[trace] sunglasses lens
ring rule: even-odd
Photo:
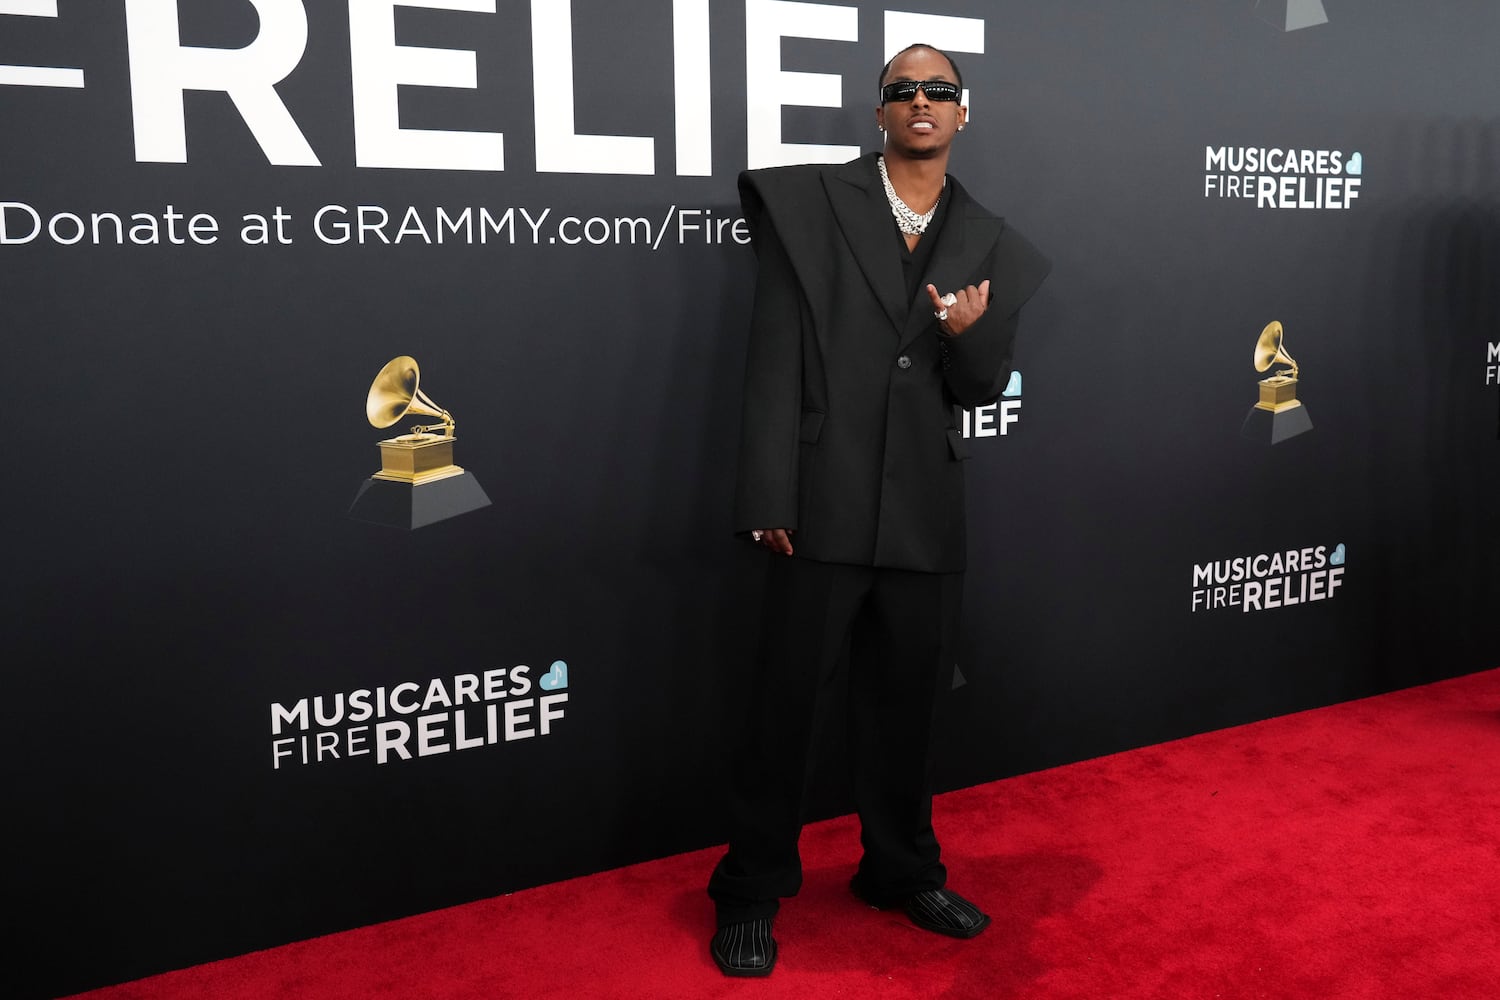
[[[923,84],[923,90],[929,100],[943,102],[957,101],[959,96],[959,88],[954,84],[941,81],[930,81]]]
[[[883,102],[906,102],[913,99],[919,86],[917,81],[904,80],[889,84],[882,88],[882,96]]]

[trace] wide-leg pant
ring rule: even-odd
[[[842,650],[849,648],[848,723],[854,799],[861,822],[863,852],[853,888],[876,905],[898,901],[919,890],[943,887],[946,875],[931,822],[931,743],[938,695],[951,686],[963,576],[823,563],[771,555],[763,607],[760,651],[744,716],[745,730],[730,772],[731,843],[708,883],[720,926],[775,914],[780,898],[796,894],[803,880],[798,845],[803,819],[803,800],[816,721]]]

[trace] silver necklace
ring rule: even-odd
[[[883,156],[877,156],[877,162],[880,175],[891,210],[901,232],[910,235],[921,235],[930,223],[937,206],[937,202],[925,213],[918,213],[905,203],[896,193],[890,181]],[[945,189],[947,180],[945,175],[943,182]],[[942,199],[940,194],[938,202]]]

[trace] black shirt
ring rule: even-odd
[[[901,257],[903,273],[907,289],[907,301],[909,305],[914,302],[922,288],[932,251],[944,221],[949,200],[947,184],[945,184],[932,217],[917,243],[915,249],[909,250],[904,237],[893,215],[891,223]]]

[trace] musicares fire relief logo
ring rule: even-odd
[[[1362,153],[1357,151],[1346,154],[1339,150],[1226,146],[1205,146],[1205,167],[1204,198],[1249,200],[1256,209],[1290,209],[1349,210],[1361,195],[1364,166]]]
[[[1500,384],[1500,340],[1486,345],[1485,385],[1490,386]]]
[[[1244,613],[1289,607],[1331,599],[1342,585],[1347,559],[1346,545],[1339,543],[1331,549],[1324,545],[1217,560],[1192,566],[1191,612],[1238,608]]]
[[[970,409],[961,409],[961,432],[964,439],[1002,437],[1006,436],[1019,426],[1022,403],[1022,373],[1016,369],[1011,374],[1008,384],[999,400]]]
[[[565,717],[570,673],[567,663],[557,659],[540,678],[526,665],[371,687],[300,698],[288,704],[274,703],[270,706],[272,769],[370,757],[379,765],[510,743],[550,735],[555,724]]]

